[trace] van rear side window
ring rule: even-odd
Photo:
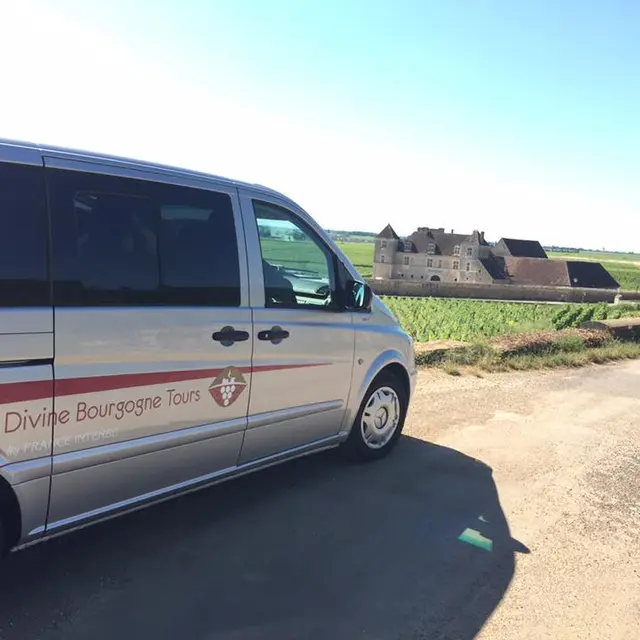
[[[240,306],[240,281],[238,252],[231,200],[227,194],[160,183],[72,171],[51,170],[48,181],[54,233],[54,302],[58,306]]]
[[[0,162],[0,307],[23,307],[46,306],[51,304],[47,262],[48,229],[44,188],[44,169],[41,167]]]

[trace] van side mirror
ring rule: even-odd
[[[349,283],[348,296],[348,303],[350,308],[356,311],[363,311],[367,312],[371,311],[371,306],[373,293],[369,285],[363,282],[357,281],[353,281]]]

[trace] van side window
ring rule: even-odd
[[[47,306],[51,304],[47,259],[48,227],[44,186],[44,169],[41,167],[0,162],[0,307]]]
[[[49,171],[50,198],[54,224],[54,280],[55,304],[65,306],[238,306],[240,302],[240,281],[237,245],[231,200],[227,194],[153,182],[55,169]]]
[[[240,305],[240,278],[238,248],[231,198],[226,194],[180,188],[177,192],[163,185],[159,188],[164,192],[158,200],[160,204],[160,232],[159,239],[162,291],[166,304],[174,305],[221,306],[234,307]]]
[[[254,200],[253,203],[261,246],[265,292],[265,303],[267,307],[277,307],[314,308],[323,307],[336,308],[337,304],[334,270],[334,256],[320,239],[300,220],[290,212],[283,208],[273,204]]]

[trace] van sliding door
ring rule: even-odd
[[[46,157],[47,181],[53,228],[53,265],[55,324],[55,396],[58,409],[48,530],[56,531],[203,483],[236,466],[246,425],[251,365],[251,312],[248,306],[246,257],[236,229],[240,227],[236,190],[217,183],[59,157]]]

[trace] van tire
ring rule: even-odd
[[[402,432],[408,408],[408,395],[405,387],[398,377],[389,372],[382,372],[374,380],[367,391],[357,414],[348,437],[342,446],[342,451],[349,459],[360,462],[377,460],[388,455],[395,446]]]

